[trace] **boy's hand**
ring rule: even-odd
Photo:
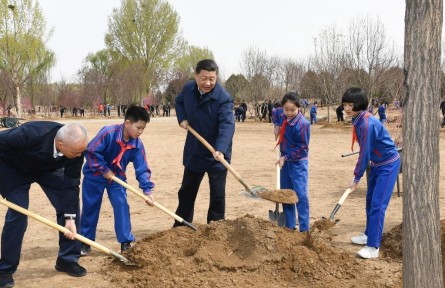
[[[180,127],[187,130],[188,122],[188,120],[183,120],[179,125]]]
[[[113,180],[114,173],[110,171],[106,172],[108,173],[102,174],[102,176],[106,179],[111,181],[112,180]]]
[[[145,200],[145,203],[149,206],[154,206],[154,201],[155,201],[153,196],[150,194],[151,195],[146,195],[148,199]]]

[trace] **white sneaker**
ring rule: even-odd
[[[355,244],[362,245],[366,245],[367,243],[367,239],[368,239],[367,235],[363,234],[362,235],[353,237],[351,238],[351,242]]]
[[[364,246],[360,251],[359,250],[357,254],[361,257],[365,259],[378,258],[379,252],[379,248],[369,247],[370,246]]]

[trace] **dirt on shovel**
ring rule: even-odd
[[[267,190],[262,192],[258,192],[258,196],[261,198],[275,202],[282,203],[290,204],[294,204],[298,202],[298,199],[295,192],[293,190],[289,189],[281,189],[279,190]]]

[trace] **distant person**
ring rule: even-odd
[[[64,125],[55,122],[45,121],[31,121],[14,128],[0,132],[0,193],[7,201],[28,209],[30,197],[30,188],[33,183],[39,184],[49,200],[49,204],[45,204],[45,208],[51,205],[58,224],[68,229],[66,233],[58,233],[59,249],[55,267],[57,271],[64,272],[76,277],[86,276],[86,269],[78,264],[81,242],[73,241],[77,232],[79,221],[79,192],[80,176],[84,153],[88,140],[87,132],[83,126],[75,123]],[[28,216],[9,208],[5,217],[1,238],[0,279],[0,287],[14,287],[13,275],[19,266],[22,244],[27,226]],[[33,245],[41,246],[40,242]]]
[[[109,117],[111,116],[110,109],[111,111],[111,105],[108,103],[106,107],[107,108],[107,112]]]
[[[316,100],[312,106],[311,105],[310,112],[310,122],[311,126],[313,124],[317,124],[317,103]]]
[[[175,105],[178,122],[181,128],[186,129],[189,125],[194,129],[215,148],[216,152],[212,153],[194,136],[188,132],[185,143],[183,159],[184,171],[181,187],[178,192],[179,205],[175,213],[191,224],[193,221],[195,200],[203,177],[207,173],[209,179],[210,191],[209,209],[207,215],[207,222],[225,219],[225,190],[227,174],[227,170],[219,160],[222,156],[226,161],[230,162],[232,149],[232,141],[235,127],[233,111],[233,99],[225,89],[217,82],[218,74],[218,65],[212,60],[206,59],[198,62],[195,71],[195,80],[187,83],[177,97]],[[182,224],[175,220],[174,227]]]
[[[344,122],[344,117],[343,113],[344,109],[342,104],[340,104],[336,109],[337,118],[338,122]]]
[[[440,109],[442,113],[443,119],[441,126],[443,128],[445,125],[445,100],[444,98],[440,104]]]
[[[104,190],[107,189],[109,199],[113,208],[115,225],[114,226],[117,240],[121,245],[121,252],[128,250],[135,238],[131,231],[130,214],[127,198],[126,189],[119,184],[111,180],[114,175],[124,181],[126,180],[126,169],[129,162],[133,162],[136,177],[144,194],[150,198],[145,202],[152,207],[153,203],[152,191],[155,185],[151,182],[151,172],[147,163],[145,149],[140,137],[150,119],[147,111],[143,107],[131,105],[127,110],[123,124],[104,126],[88,145],[86,152],[86,161],[83,167],[82,199],[81,234],[94,242],[96,238],[96,231]],[[89,245],[82,244],[82,256],[88,255],[92,249]]]
[[[298,212],[299,232],[309,231],[309,210],[308,187],[308,157],[310,133],[310,124],[304,116],[299,110],[300,106],[300,102],[297,92],[290,92],[285,94],[282,100],[283,113],[278,116],[282,118],[278,123],[282,123],[279,135],[277,146],[280,145],[280,159],[276,162],[280,167],[280,185],[281,189],[292,189],[296,194],[298,198],[298,203],[294,204],[282,204],[286,218],[286,222],[285,226],[289,229],[296,230],[296,208]]]
[[[244,99],[240,105],[243,109],[242,120],[243,123],[246,119],[247,107],[247,103],[246,105],[245,101]]]
[[[383,125],[385,128],[386,126],[387,119],[386,116],[386,105],[382,102],[378,108],[378,113],[380,121]]]
[[[12,106],[10,103],[7,108],[7,114],[9,118],[11,116],[11,112]]]
[[[277,107],[273,110],[272,117],[272,122],[274,126],[274,130],[275,140],[277,140],[279,135],[281,126],[284,119],[283,113],[283,108],[281,107],[281,103],[279,103],[278,107]]]
[[[244,113],[244,110],[242,106],[241,105],[239,106],[235,109],[235,119],[239,122],[241,122],[243,113]],[[242,122],[244,122],[243,120]]]
[[[61,118],[63,118],[64,113],[65,111],[65,109],[66,108],[62,107],[61,106],[60,111]]]
[[[353,134],[352,151],[355,142],[358,142],[360,148],[359,155],[354,172],[354,177],[349,187],[353,192],[358,185],[370,162],[371,167],[367,185],[366,206],[366,227],[363,234],[351,238],[351,243],[366,246],[357,252],[359,256],[366,259],[378,257],[381,241],[386,211],[388,205],[390,201],[399,170],[400,164],[400,157],[396,147],[388,132],[378,120],[373,115],[366,111],[368,104],[368,99],[365,92],[362,88],[353,87],[349,89],[343,94],[342,101],[346,114],[352,118],[353,130]]]
[[[267,111],[268,119],[268,123],[271,123],[272,121],[272,113],[274,106],[271,100],[268,100],[267,105]]]
[[[101,102],[98,107],[99,116],[103,116],[104,114],[103,115],[104,111],[104,107]]]

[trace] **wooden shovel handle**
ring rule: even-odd
[[[345,200],[352,191],[349,187],[347,190],[346,189],[342,196],[338,202],[339,205],[342,205]]]
[[[179,222],[184,224],[188,226],[194,230],[196,230],[196,227],[195,227],[190,223],[186,221],[182,218],[157,202],[153,200],[153,205]],[[112,176],[112,180],[129,190],[145,201],[149,200],[149,198],[140,191],[115,176]]]
[[[224,166],[250,193],[253,193],[251,186],[247,184],[238,172],[222,157],[217,158]],[[216,150],[199,134],[189,125],[187,125],[187,130],[191,132],[212,154],[216,152]]]
[[[0,197],[0,203],[8,207],[9,208],[28,216],[59,231],[63,233],[70,232],[70,230],[41,216],[24,208],[19,206]],[[91,240],[77,233],[74,238],[101,251],[107,254],[112,255],[112,251],[106,247]]]

